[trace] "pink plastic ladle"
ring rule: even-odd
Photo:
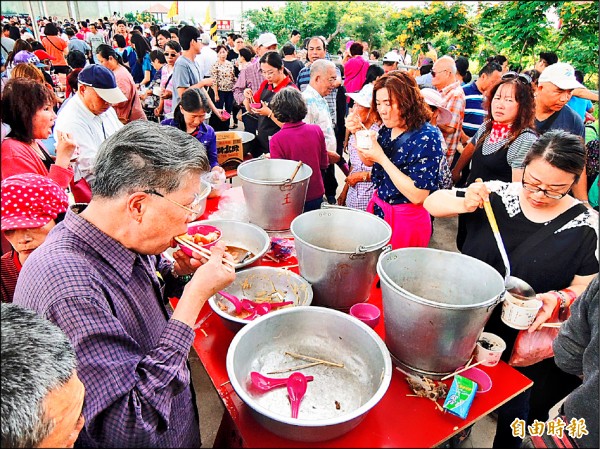
[[[302,374],[298,372],[294,372],[289,376],[287,383],[287,389],[292,411],[292,418],[298,418],[300,404],[306,392],[307,388],[307,378]]]
[[[250,373],[252,385],[258,389],[265,392],[275,388],[287,385],[289,377],[283,378],[274,378],[266,376],[258,372],[254,371]],[[307,382],[314,380],[313,376],[305,376]]]

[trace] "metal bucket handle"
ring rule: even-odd
[[[368,252],[378,249],[379,244],[375,244],[371,245],[358,245],[354,253],[349,256],[351,260],[364,258]],[[390,251],[392,248],[390,244],[389,244],[382,248],[384,252]]]
[[[321,203],[321,209],[326,209],[331,208],[347,210],[351,209],[351,208],[334,204],[330,204],[326,202],[322,202],[324,203]]]

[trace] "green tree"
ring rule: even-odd
[[[355,40],[365,41],[369,43],[369,48],[377,48],[388,47],[385,35],[385,26],[387,22],[387,18],[394,12],[394,8],[384,3],[359,1],[350,3],[341,20],[341,26],[343,30],[343,35],[351,38]]]

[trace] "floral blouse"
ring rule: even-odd
[[[413,131],[409,137],[403,139],[404,134],[391,140],[391,129],[384,126],[379,130],[378,142],[388,157],[400,171],[411,178],[417,188],[432,191],[437,190],[440,183],[440,165],[441,159],[444,155],[440,135],[437,128],[426,122],[420,129]],[[411,202],[396,188],[389,176],[380,164],[374,163],[372,171],[372,179],[379,198],[393,205],[398,204],[406,204]]]
[[[211,69],[211,76],[215,81],[217,85],[219,91],[232,91],[236,81],[236,78],[234,72],[234,67],[233,63],[229,61],[222,62],[224,63],[215,62]]]

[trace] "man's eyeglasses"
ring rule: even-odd
[[[524,179],[525,175],[525,171],[524,169],[522,180],[522,187],[526,190],[531,193],[536,193],[541,192],[547,197],[553,199],[557,199],[555,200],[561,199],[568,194],[575,182],[574,180],[568,188],[566,192],[562,193],[546,189],[542,189],[537,186],[525,181]]]
[[[450,72],[450,70],[446,69],[445,70],[441,70],[437,71],[431,70],[431,72],[430,72],[432,76],[432,77],[436,77],[436,75],[437,75],[444,72]]]
[[[525,84],[531,84],[532,80],[530,76],[526,74],[522,74],[512,71],[508,71],[510,72],[507,72],[501,76],[501,80],[511,80],[516,79],[524,83]]]
[[[202,211],[196,208],[201,204],[202,199],[198,193],[194,194],[194,199],[190,205],[186,206],[167,197],[160,193],[155,190],[144,190],[143,193],[155,195],[164,199],[174,204],[187,211],[191,215],[191,219],[194,220],[200,215]]]

